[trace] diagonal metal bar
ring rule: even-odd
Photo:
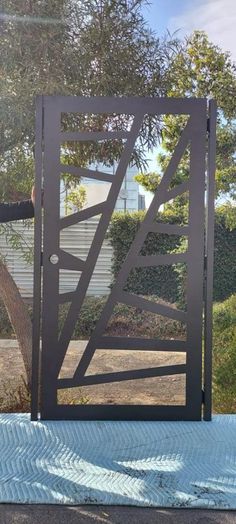
[[[186,352],[187,348],[186,341],[182,340],[174,340],[156,339],[125,337],[120,336],[116,337],[110,336],[102,336],[101,339],[97,340],[96,349],[107,350],[105,349],[113,350],[117,349],[127,351],[131,350],[152,351],[167,351],[182,352]]]
[[[127,305],[155,313],[155,314],[168,317],[178,321],[185,322],[187,321],[187,316],[186,312],[176,309],[154,302],[148,300],[138,295],[135,295],[127,292],[121,291],[117,296],[117,300]]]
[[[103,202],[82,210],[78,212],[64,217],[60,219],[60,229],[64,229],[65,228],[73,225],[97,215],[103,213],[106,208],[106,203],[105,201]]]
[[[187,252],[183,253],[177,253],[161,255],[154,255],[138,256],[135,261],[134,264],[135,267],[145,267],[163,265],[170,265],[188,261],[187,260],[188,256]]]
[[[141,112],[135,116],[131,130],[114,177],[114,181],[110,189],[106,203],[105,210],[101,217],[86,261],[86,268],[81,277],[78,285],[60,336],[57,352],[57,361],[55,364],[57,375],[58,376],[66,351],[68,345],[72,335],[76,321],[86,293],[105,236],[115,204],[129,163],[132,155],[134,146],[140,130],[143,120],[143,113]]]
[[[114,180],[114,175],[96,170],[92,170],[90,169],[72,165],[61,164],[60,169],[61,172],[68,174],[68,173],[74,176],[79,177],[89,178],[112,183]]]
[[[85,373],[87,368],[96,350],[96,340],[102,336],[115,304],[122,291],[128,276],[135,262],[133,262],[139,253],[149,230],[150,225],[155,221],[157,213],[170,184],[172,178],[182,157],[187,146],[193,135],[192,119],[190,117],[183,131],[167,168],[162,178],[161,182],[148,210],[146,216],[139,229],[133,242],[126,258],[120,270],[115,284],[112,289],[111,293],[104,308],[86,348],[75,373],[73,378],[82,377]],[[184,317],[184,321],[187,321],[186,314],[180,313],[180,318]],[[162,315],[164,313],[158,313]]]
[[[104,374],[92,375],[87,375],[80,378],[79,381],[74,379],[58,379],[58,389],[71,388],[81,386],[118,382],[130,380],[134,380],[162,376],[174,375],[186,373],[186,364],[180,364],[178,365],[157,367],[151,368],[142,369],[108,373]]]
[[[173,199],[189,190],[189,181],[186,181],[165,192],[163,196],[163,200],[162,203],[166,203],[168,201]]]

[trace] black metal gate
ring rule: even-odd
[[[209,103],[204,99],[142,98],[91,98],[48,96],[37,98],[36,133],[36,194],[33,351],[32,420],[38,419],[39,391],[41,419],[123,419],[200,420],[203,412],[206,420],[211,419],[211,315],[213,248],[215,138],[216,107],[213,100]],[[94,330],[84,350],[82,357],[71,378],[59,378],[60,370],[83,303],[130,159],[144,119],[146,115],[187,115],[187,121],[165,173],[116,279]],[[99,404],[60,405],[57,400],[58,391],[62,389],[170,376],[184,374],[186,378],[186,398],[183,405],[120,405]],[[145,268],[185,262],[187,270],[187,310],[180,310],[165,304],[158,303],[125,290],[126,281],[133,267]],[[117,302],[185,323],[187,331],[186,340],[107,336],[105,330]],[[98,141],[107,139],[125,140],[125,145],[114,175],[72,165],[65,167],[60,160],[60,145],[67,141]],[[186,354],[186,363],[93,374],[86,373],[95,351],[110,350],[182,352]],[[65,171],[77,176],[92,178],[111,183],[107,198],[101,203],[60,218],[60,174]],[[61,114],[126,114],[134,116],[129,131],[61,131]],[[86,260],[73,256],[60,247],[60,230],[100,214],[98,226]],[[144,256],[140,253],[146,237],[150,232],[169,235],[184,235],[188,241],[188,247],[184,253],[149,255]],[[186,192],[189,192],[189,216],[187,225],[162,224],[155,219],[161,205]],[[59,293],[60,269],[81,272],[76,291],[68,293]],[[171,182],[181,159],[188,146],[190,153],[190,171],[188,180],[172,187]],[[58,318],[59,304],[70,302],[69,310],[59,337]],[[204,379],[202,379],[202,347],[203,317],[204,321]],[[41,190],[44,186],[44,216],[41,209]],[[42,352],[40,348],[41,311],[42,315]],[[206,171],[206,153],[208,148],[208,167]],[[41,279],[43,290],[41,302]]]

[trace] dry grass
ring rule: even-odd
[[[19,381],[16,385],[15,381],[8,382],[1,385],[0,400],[0,413],[29,413],[31,410],[31,397],[29,389],[27,385],[23,376],[21,376]],[[79,393],[79,396],[77,396],[76,400],[72,400],[71,396],[69,391],[60,392],[60,403],[69,405],[70,404],[81,404],[85,405],[89,402],[89,398]]]
[[[30,393],[24,378],[25,377],[21,376],[19,381],[16,385],[15,381],[4,383],[1,385],[0,400],[0,412],[5,413],[23,413],[30,412]]]

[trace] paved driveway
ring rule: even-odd
[[[3,524],[232,524],[236,523],[236,511],[188,510],[190,509],[178,510],[139,508],[135,508],[112,506],[62,506],[53,506],[11,505],[5,504],[0,506],[0,523]]]

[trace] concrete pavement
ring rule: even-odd
[[[55,506],[45,505],[14,505],[2,504],[0,507],[0,524],[138,524],[236,524],[236,511],[226,511],[179,509],[178,510],[128,507],[114,506]]]

